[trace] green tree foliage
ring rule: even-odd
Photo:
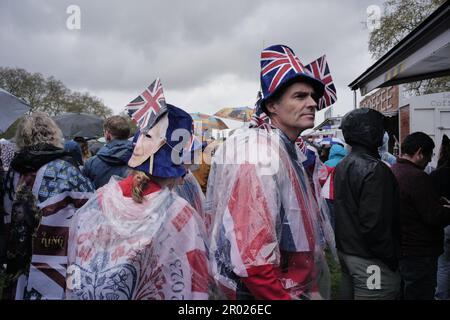
[[[446,0],[387,0],[384,4],[384,13],[380,21],[380,28],[374,30],[370,33],[369,46],[369,51],[373,58],[379,59],[382,56],[399,42],[444,2]],[[441,77],[410,83],[405,85],[406,89],[411,93],[416,95],[420,95],[446,91],[450,91],[450,77]]]
[[[32,107],[32,111],[42,111],[48,113],[51,117],[66,112],[82,112],[97,115],[104,118],[112,115],[112,110],[105,105],[100,99],[85,92],[84,93],[71,91],[62,82],[51,77],[45,78],[41,73],[30,73],[23,69],[17,68],[6,68],[0,67],[0,87],[13,94],[28,101]]]

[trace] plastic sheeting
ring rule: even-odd
[[[388,149],[389,143],[389,136],[387,132],[385,132],[383,138],[383,142],[382,146],[380,146],[378,150],[382,161],[383,161],[390,166],[394,165],[396,162],[396,157],[390,153],[389,153]]]
[[[210,229],[209,228],[211,222],[206,220],[206,217],[204,207],[205,201],[205,197],[198,182],[192,172],[188,171],[186,175],[183,179],[183,183],[178,185],[174,188],[174,192],[187,201],[196,211],[202,219],[204,223],[206,229]]]
[[[235,297],[240,286],[240,278],[247,277],[261,266],[273,265],[278,269],[278,279],[293,299],[301,298],[312,299],[328,298],[330,293],[330,277],[324,253],[327,241],[334,251],[334,235],[326,213],[326,205],[324,200],[320,198],[320,187],[318,181],[312,182],[304,170],[302,164],[307,158],[293,143],[289,142],[281,131],[277,129],[268,132],[264,130],[249,130],[244,133],[230,137],[217,151],[213,159],[208,185],[206,210],[213,220],[210,253],[213,275],[224,296],[231,298]],[[311,177],[318,177],[320,168],[317,164]],[[305,257],[300,264],[291,257],[300,255]]]
[[[207,299],[210,282],[209,268],[203,223],[196,211],[184,200],[166,188],[146,196],[142,204],[136,203],[130,198],[124,197],[117,181],[113,177],[108,184],[98,190],[95,196],[77,212],[70,230],[69,252],[68,257],[69,262],[67,284],[67,299],[131,299],[135,300],[146,299]]]

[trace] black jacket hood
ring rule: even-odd
[[[385,117],[379,112],[373,109],[365,108],[360,108],[347,113],[344,117],[341,124],[341,128],[346,142],[352,146],[355,145],[363,145],[371,150],[375,150],[382,145],[385,128]]]

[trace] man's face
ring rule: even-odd
[[[288,87],[281,97],[277,102],[270,103],[266,104],[269,111],[275,119],[275,124],[279,126],[284,131],[283,129],[292,130],[300,130],[300,132],[306,129],[314,127],[315,113],[317,104],[313,98],[314,94],[313,87],[308,84],[300,82],[296,82]]]

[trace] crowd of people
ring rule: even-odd
[[[304,68],[291,49],[283,44],[264,48],[261,61],[261,97],[257,102],[253,127],[206,146],[193,137],[191,116],[181,108],[168,104],[162,113],[140,128],[132,137],[127,119],[112,115],[104,124],[105,144],[92,155],[85,140],[64,141],[61,131],[48,115],[37,112],[23,117],[17,129],[14,144],[2,144],[0,223],[0,295],[5,299],[80,299],[84,300],[149,299],[171,300],[190,299],[287,300],[331,299],[330,264],[338,264],[342,270],[339,299],[450,299],[450,169],[450,141],[444,136],[436,170],[429,174],[423,171],[431,160],[435,146],[433,140],[423,132],[412,133],[403,140],[399,158],[388,154],[384,115],[372,109],[362,108],[351,111],[343,118],[341,126],[345,140],[333,143],[326,156],[300,138],[302,131],[313,127],[318,101],[324,93],[325,85]],[[180,146],[182,138],[173,133],[180,128],[190,133],[190,143]]]

